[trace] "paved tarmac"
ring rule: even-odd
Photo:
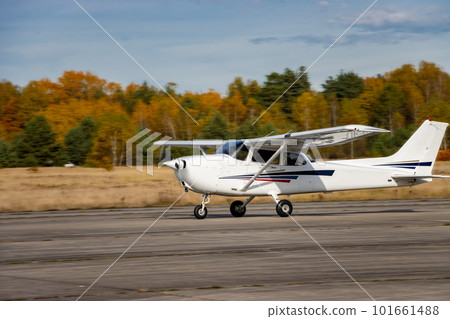
[[[236,219],[230,215],[228,206],[209,206],[209,217],[203,220],[196,220],[192,213],[193,207],[172,207],[161,219],[156,220],[166,208],[107,209],[36,212],[0,213],[0,300],[76,300],[150,225],[154,224],[119,261],[103,275],[80,300],[372,300],[446,300],[450,300],[450,199],[427,200],[365,201],[336,202],[294,203],[294,218],[301,227],[290,218],[280,218],[275,214],[274,204],[250,204],[244,217]],[[329,257],[308,235],[305,230],[333,257]]]

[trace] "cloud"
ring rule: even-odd
[[[253,38],[248,41],[252,44],[257,44],[274,43],[281,43],[283,42],[282,38],[278,37],[259,37],[257,38]]]
[[[325,47],[327,47],[333,43],[336,39],[336,35],[321,35],[317,36],[313,35],[295,35],[297,36],[281,37],[263,37],[250,39],[249,42],[256,45],[265,44],[281,44],[298,43],[308,45],[319,45]],[[355,45],[359,43],[369,43],[392,44],[398,43],[404,40],[404,36],[399,34],[395,34],[388,32],[377,32],[373,33],[359,33],[347,34],[338,41],[334,46],[342,46]]]
[[[391,6],[383,9],[374,9],[368,12],[361,19],[355,26],[358,30],[374,32],[377,31],[385,31],[416,34],[419,33],[434,33],[432,34],[450,32],[450,15],[448,9],[436,6],[424,7],[418,8],[418,7],[403,9]]]
[[[294,35],[296,36],[282,37],[265,37],[253,38],[249,40],[250,43],[255,45],[273,43],[279,44],[288,43],[294,43],[315,44],[319,44],[323,45],[327,43],[330,44],[335,40],[330,36],[326,36],[304,35]]]
[[[380,9],[373,9],[367,12],[361,19],[345,36],[340,39],[336,46],[353,45],[360,43],[395,44],[411,39],[413,37],[441,34],[450,32],[450,14],[447,9],[436,6],[432,6],[424,8],[413,8],[403,9],[391,6]],[[308,45],[320,45],[327,47],[335,40],[338,34],[315,35],[311,34],[299,34],[301,35],[284,36],[280,37],[274,36],[253,38],[248,41],[254,45],[266,44],[302,43]],[[355,17],[343,16],[328,21],[328,24],[344,28],[349,25],[354,21]]]
[[[287,43],[293,43],[316,44],[324,45],[326,44],[330,44],[336,39],[331,36],[327,35],[323,36],[319,35],[318,36],[314,35],[294,35],[296,36],[280,37],[263,37],[250,39],[249,42],[252,44],[261,44],[274,43],[278,44]]]

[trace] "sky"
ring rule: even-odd
[[[246,81],[251,79],[263,84],[266,75],[275,72],[282,73],[286,67],[297,71],[300,66],[309,67],[375,0],[300,1],[296,0],[154,0],[148,1],[126,0],[76,0],[136,60],[131,58],[72,0],[3,0],[0,15],[0,80],[6,80],[23,87],[30,81],[46,78],[56,81],[66,70],[89,71],[107,80],[127,85],[133,82],[155,84],[151,77],[163,86],[169,82],[177,82],[177,92],[207,92],[210,88],[226,95],[228,85],[239,75]],[[342,70],[346,72],[352,71],[363,77],[375,76],[409,63],[416,65],[423,60],[435,63],[450,73],[450,1],[378,0],[344,36],[309,69],[308,74],[313,89],[322,91],[322,85],[329,76],[336,76]]]

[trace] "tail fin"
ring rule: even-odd
[[[387,158],[391,164],[390,165],[402,168],[407,168],[414,170],[414,174],[421,175],[430,175],[433,167],[448,124],[445,123],[426,120],[398,151],[398,152]]]

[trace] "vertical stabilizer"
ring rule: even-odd
[[[426,120],[412,136],[407,141],[400,149],[398,152],[386,158],[389,163],[388,165],[403,168],[411,169],[411,171],[418,175],[430,175],[433,167],[448,124],[445,123]]]

